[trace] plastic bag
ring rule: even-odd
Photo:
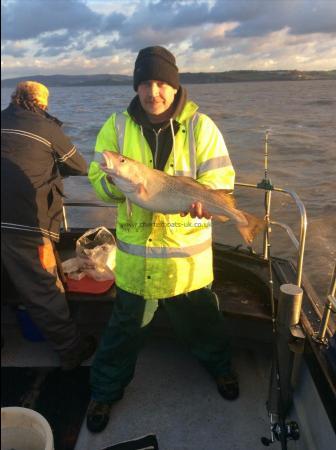
[[[84,274],[98,281],[109,280],[114,280],[115,257],[116,249],[116,243],[113,235],[106,227],[98,227],[98,228],[87,230],[76,242],[76,258],[71,258],[63,263],[63,268],[64,272],[67,272],[70,278],[79,279],[80,274]]]
[[[77,257],[73,258],[71,258],[63,262],[62,265],[63,272],[67,274],[69,278],[76,280],[80,280],[85,277],[85,273],[81,271],[79,263],[80,263]]]
[[[113,234],[106,227],[99,227],[94,229],[90,229],[79,238],[76,243],[76,252],[79,269],[86,274],[98,281],[105,280],[114,279],[116,244]]]

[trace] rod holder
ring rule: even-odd
[[[296,285],[292,284],[284,284],[280,286],[280,293],[278,305],[278,309],[276,321],[277,327],[278,330],[286,329],[287,333],[290,334],[289,328],[299,323],[301,310],[303,290]]]
[[[275,328],[275,343],[271,376],[270,388],[268,404],[268,410],[270,414],[281,415],[286,415],[292,403],[293,389],[292,379],[293,373],[293,369],[297,360],[296,355],[298,346],[302,347],[302,340],[304,340],[304,334],[298,331],[298,326],[300,318],[303,291],[299,286],[292,284],[285,284],[280,287],[280,291]]]

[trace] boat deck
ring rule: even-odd
[[[265,346],[249,349],[237,343],[234,347],[234,366],[239,375],[241,394],[239,399],[234,402],[224,401],[217,392],[215,384],[206,372],[182,345],[172,337],[155,335],[151,336],[139,356],[135,376],[125,393],[124,398],[115,405],[108,426],[102,433],[95,435],[88,432],[84,422],[74,450],[101,450],[107,446],[153,433],[157,437],[160,450],[216,450],[225,449],[236,450],[257,449],[261,447],[260,437],[268,434],[269,425],[265,405],[266,401],[271,360],[269,347]],[[5,345],[2,351],[2,366],[37,366],[52,367],[58,364],[57,358],[46,342],[30,342],[23,339],[10,311],[4,311],[7,318],[4,327]]]
[[[242,349],[236,349],[234,363],[240,378],[241,396],[236,402],[228,402],[220,397],[211,378],[190,354],[171,339],[161,338],[151,340],[141,353],[139,359],[134,379],[127,390],[124,398],[115,406],[107,429],[98,436],[91,435],[83,426],[75,450],[97,450],[109,445],[152,433],[157,436],[160,450],[185,450],[256,449],[260,447],[260,437],[268,432],[268,420],[265,408],[265,400],[267,392],[270,359],[259,353]],[[258,385],[257,389],[250,388]]]
[[[153,324],[153,334],[140,354],[134,378],[126,391],[124,398],[114,406],[109,424],[103,432],[95,435],[88,433],[84,422],[74,450],[102,450],[114,444],[138,438],[148,434],[156,434],[160,450],[256,450],[264,448],[260,440],[262,436],[269,437],[269,420],[266,409],[271,362],[270,340],[271,336],[270,303],[268,285],[268,266],[265,261],[248,251],[214,244],[215,276],[213,288],[217,292],[227,331],[233,342],[233,364],[239,376],[241,393],[238,401],[228,402],[221,398],[212,379],[183,346],[175,340],[163,311],[159,309]],[[5,344],[2,350],[2,366],[51,367],[58,365],[58,359],[47,343],[26,341],[21,335],[14,313],[10,305],[12,299],[18,301],[17,295],[11,288],[11,284],[6,279],[4,296],[9,304],[1,306],[4,312],[2,320]],[[297,420],[295,409],[287,419],[296,420],[304,426],[306,436],[298,441],[288,441],[287,450],[326,450],[334,447],[335,437],[324,410],[318,410],[319,395],[313,396],[314,384],[306,382],[307,378],[302,378],[301,386],[309,386],[302,395],[301,420]],[[99,297],[72,294],[68,298],[74,318],[84,331],[94,332],[99,337],[107,321],[113,306],[114,289]],[[292,266],[281,259],[273,260],[275,292],[279,291],[280,283],[294,282]],[[78,231],[74,230],[62,240],[59,250],[64,259],[71,256]],[[309,325],[316,328],[319,322],[313,319],[314,305],[309,301],[305,292],[303,300],[303,318],[310,316]],[[273,444],[274,450],[281,449],[280,442]],[[309,431],[313,429],[315,438]],[[310,402],[307,410],[307,398]],[[323,423],[323,429],[317,424]]]

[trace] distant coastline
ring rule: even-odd
[[[317,80],[336,80],[336,70],[324,71],[309,71],[287,70],[259,71],[257,70],[237,70],[233,71],[220,72],[182,73],[180,75],[181,84],[198,84],[235,82],[268,81],[294,81]],[[1,87],[13,87],[19,82],[27,79],[40,82],[52,87],[92,86],[105,85],[110,85],[114,86],[123,85],[132,85],[132,77],[127,75],[105,74],[97,75],[31,75],[24,77],[5,79],[1,81]]]

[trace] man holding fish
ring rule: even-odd
[[[238,380],[231,367],[230,350],[216,296],[210,289],[213,278],[211,224],[210,217],[215,216],[222,220],[232,219],[247,242],[251,241],[261,225],[256,218],[236,209],[232,195],[235,175],[222,135],[212,120],[198,111],[198,106],[187,98],[186,90],[179,84],[179,75],[174,56],[163,47],[153,46],[141,50],[136,59],[134,73],[134,89],[137,93],[124,113],[112,114],[98,134],[94,160],[90,165],[89,178],[99,198],[107,202],[118,203],[116,273],[117,297],[108,326],[103,336],[92,367],[91,377],[92,395],[87,417],[88,430],[99,433],[106,427],[113,404],[123,396],[124,390],[133,377],[138,352],[141,347],[146,331],[160,303],[165,308],[175,330],[214,379],[220,394],[227,400],[235,400],[239,395]]]

